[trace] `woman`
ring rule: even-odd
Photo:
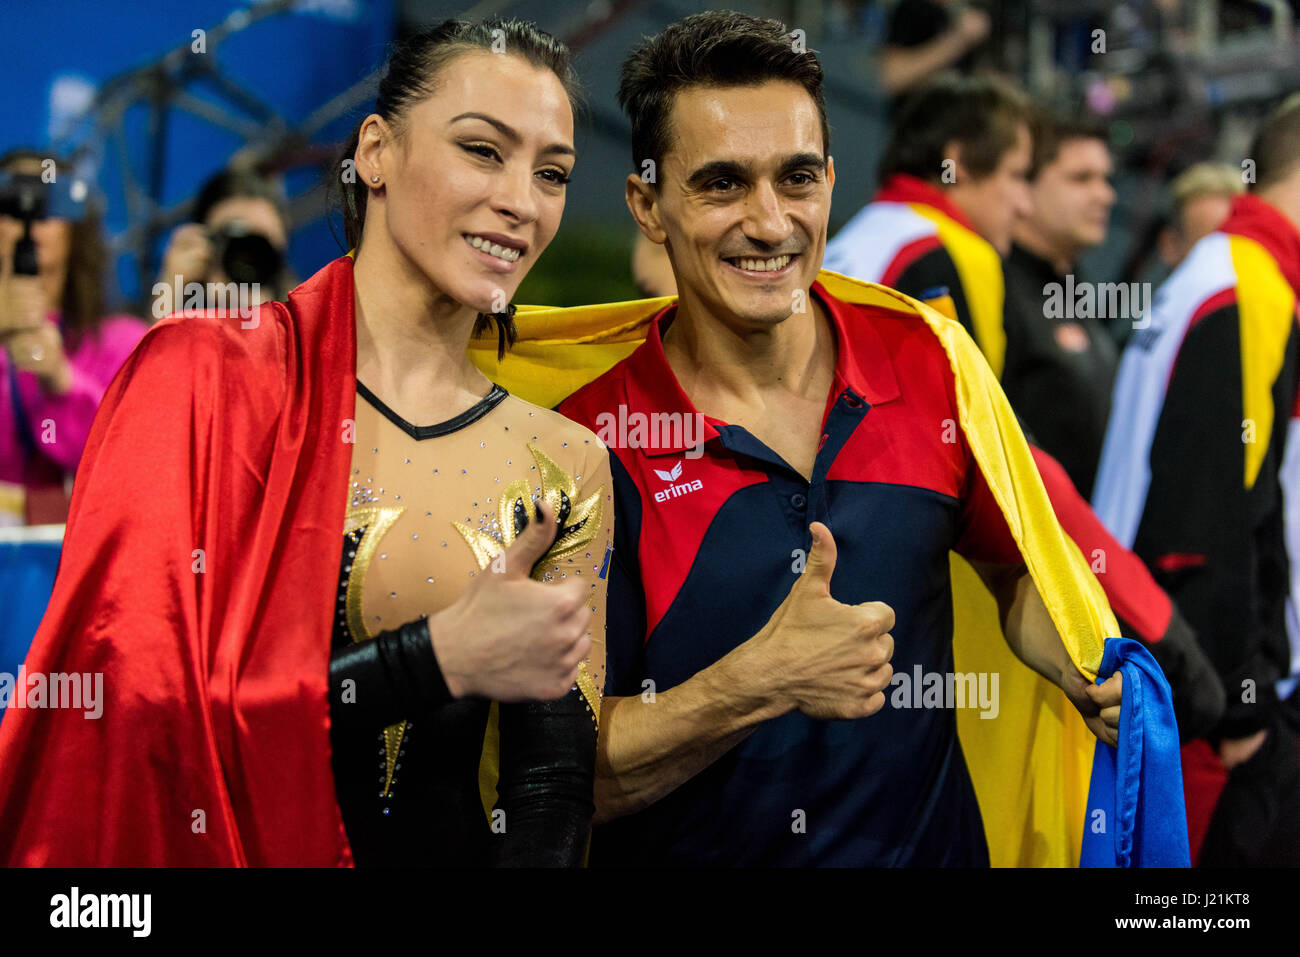
[[[0,525],[62,523],[69,509],[66,487],[81,457],[91,423],[109,382],[148,327],[131,316],[106,314],[103,289],[106,254],[99,214],[90,207],[78,221],[51,215],[30,225],[36,252],[37,276],[14,273],[14,251],[24,233],[24,223],[8,215],[0,215],[0,368]],[[20,149],[0,158],[0,173],[24,177],[31,188],[49,191],[51,186],[39,178],[46,168],[40,152]],[[55,163],[56,179],[70,176],[71,164]]]
[[[196,286],[204,290],[203,309],[217,306],[206,294],[209,284],[247,283],[256,286],[244,299],[253,305],[272,300],[281,300],[296,283],[288,264],[288,209],[280,182],[250,169],[235,166],[216,173],[201,186],[191,209],[191,221],[173,231],[164,252],[159,277],[153,288],[152,312],[155,319],[190,308]]]
[[[613,514],[607,456],[595,436],[554,413],[522,403],[488,381],[465,359],[469,337],[493,313],[503,347],[513,334],[507,301],[558,228],[574,154],[568,51],[531,25],[508,21],[483,25],[448,22],[397,47],[346,168],[358,180],[346,203],[355,256],[333,262],[280,303],[262,305],[249,321],[200,317],[166,320],[153,328],[114,386],[89,442],[90,473],[77,487],[60,576],[26,670],[104,675],[102,718],[11,708],[0,733],[0,854],[7,863],[287,863],[576,864],[585,849],[603,660],[605,577]]]

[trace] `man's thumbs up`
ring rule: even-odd
[[[820,522],[814,522],[809,526],[814,540],[806,563],[798,584],[805,588],[819,588],[829,595],[830,582],[834,572],[837,559],[837,548],[832,534],[827,526]]]

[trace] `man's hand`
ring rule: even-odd
[[[1084,719],[1088,727],[1098,739],[1111,746],[1117,746],[1122,697],[1122,674],[1118,671],[1100,685],[1092,684],[1078,671],[1071,668],[1062,675],[1061,687]]]
[[[821,719],[847,719],[871,716],[885,705],[885,693],[892,676],[893,639],[889,632],[895,621],[893,610],[879,601],[847,606],[831,597],[829,587],[838,552],[829,528],[816,521],[810,527],[814,541],[803,572],[763,630],[754,638],[759,680],[767,682],[772,693],[808,716]]]
[[[591,585],[578,578],[546,585],[529,577],[533,566],[553,544],[556,533],[556,514],[541,500],[542,518],[530,522],[503,555],[478,574],[452,605],[430,617],[428,624],[439,666],[449,690],[455,696],[476,695],[501,701],[554,700],[563,697],[575,683],[579,664],[590,653]],[[504,561],[504,571],[494,571],[498,561]]]

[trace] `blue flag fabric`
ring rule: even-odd
[[[1122,706],[1118,748],[1097,741],[1091,777],[1080,864],[1085,867],[1191,867],[1181,770],[1179,736],[1173,710],[1171,689],[1160,667],[1144,646],[1131,639],[1113,638],[1106,641],[1097,680],[1098,685],[1119,670],[1123,675]]]

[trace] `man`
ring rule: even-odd
[[[1180,738],[1186,740],[1206,733],[1222,716],[1225,695],[1219,678],[1197,642],[1194,633],[1138,557],[1118,544],[1105,528],[1059,462],[1030,440],[1030,450],[1061,526],[1089,560],[1121,627],[1121,633],[1140,640],[1160,665],[1170,684]],[[667,251],[639,233],[631,267],[639,288],[647,297],[672,296],[677,292]],[[931,302],[939,312],[951,308],[951,300],[945,296]]]
[[[1109,413],[1111,387],[1118,358],[1116,348],[1100,318],[1138,320],[1143,303],[1129,294],[1128,286],[1092,286],[1076,279],[1079,259],[1085,251],[1104,242],[1111,208],[1117,196],[1110,184],[1112,165],[1105,133],[1087,123],[1042,116],[1034,125],[1034,159],[1031,177],[1029,214],[1015,225],[1013,247],[1004,262],[1007,356],[1001,382],[1010,402],[1035,442],[1059,461],[1083,496],[1089,497]],[[1106,316],[1112,305],[1126,313],[1121,316]]]
[[[1031,161],[1030,105],[1018,91],[994,79],[947,76],[935,80],[915,94],[897,120],[879,170],[880,188],[871,202],[857,213],[827,247],[825,268],[866,281],[879,283],[924,300],[946,288],[954,303],[957,318],[972,335],[996,375],[1001,375],[1007,343],[1003,325],[1004,292],[1001,259],[1010,249],[1015,222],[1031,210],[1026,178]]]
[[[1230,213],[1234,198],[1244,192],[1242,170],[1223,164],[1203,162],[1191,166],[1174,179],[1170,187],[1172,210],[1170,221],[1159,233],[1158,244],[1160,259],[1169,270],[1176,268],[1200,239],[1217,229]]]
[[[998,600],[1008,643],[1023,662],[1063,690],[1097,736],[1111,742],[1119,720],[1120,680],[1090,685],[1061,641],[976,456],[980,430],[957,428],[963,401],[991,401],[1023,461],[1031,461],[998,389],[958,327],[935,316],[921,323],[903,298],[876,292],[899,310],[850,304],[818,284],[834,180],[818,63],[812,53],[795,52],[783,25],[731,12],[691,15],[635,49],[624,66],[619,98],[632,119],[636,173],[627,178],[627,202],[643,234],[668,248],[680,300],[650,321],[643,346],[561,404],[561,412],[606,434],[611,417],[703,418],[702,449],[669,437],[653,447],[610,441],[618,531],[610,576],[608,670],[598,765],[595,864],[980,865],[990,858],[951,708],[901,706],[894,674],[952,674],[952,601],[948,549],[967,555]],[[1068,555],[1041,488],[1031,479],[1002,494],[1034,496],[1059,559]],[[1072,600],[1105,603],[1087,570],[1069,576]],[[958,400],[952,362],[981,379],[974,396]]]
[[[1292,97],[1262,124],[1250,155],[1258,178],[1250,192],[1235,199],[1227,221],[1199,242],[1156,295],[1149,328],[1135,332],[1122,358],[1094,499],[1095,508],[1118,540],[1141,556],[1192,624],[1228,691],[1226,715],[1204,742],[1195,742],[1184,751],[1190,835],[1201,865],[1300,865],[1300,773],[1292,692],[1300,633],[1295,602],[1300,589],[1300,398],[1298,393],[1296,304],[1300,291],[1300,97]]]

